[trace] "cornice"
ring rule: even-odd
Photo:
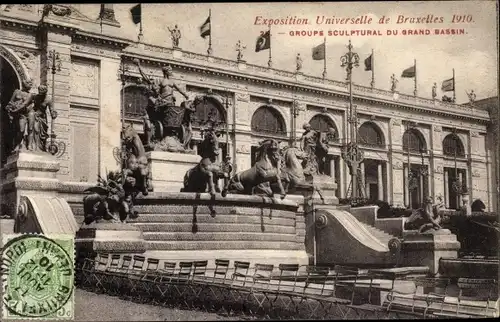
[[[76,42],[89,42],[95,45],[103,45],[112,47],[117,49],[122,50],[130,45],[129,41],[123,39],[94,34],[86,32],[80,30],[72,35],[72,40]]]

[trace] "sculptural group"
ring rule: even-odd
[[[30,93],[33,85],[31,80],[27,79],[22,82],[22,88],[15,90],[9,102],[4,108],[7,113],[9,120],[9,127],[5,132],[11,140],[6,142],[7,148],[7,153],[15,153],[19,151],[33,151],[50,152],[47,140],[49,137],[48,128],[47,109],[50,113],[52,121],[57,117],[57,112],[54,108],[52,102],[47,96],[47,86],[43,85],[38,86],[38,94]]]

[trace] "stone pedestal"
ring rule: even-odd
[[[178,47],[174,47],[173,50],[173,57],[179,59],[183,57],[183,55],[182,50]]]
[[[60,168],[59,162],[55,157],[50,154],[41,152],[20,152],[20,153],[10,156],[1,172],[1,198],[3,215],[7,215],[13,218],[16,216],[21,195],[29,196],[30,195],[42,195],[46,197],[51,196],[57,196],[60,184],[57,178],[57,173]]]
[[[101,222],[99,223],[93,223],[89,225],[82,225],[76,234],[75,245],[78,260],[85,258],[95,258],[98,253],[103,254],[108,253],[117,254],[115,253],[141,254],[146,251],[146,244],[144,240],[142,231],[138,228],[130,224]]]
[[[451,233],[448,229],[441,229],[441,230],[429,232],[420,235],[418,232],[406,232],[402,235],[404,239],[401,252],[401,260],[400,264],[403,266],[428,266],[431,274],[437,274],[439,269],[439,262],[440,258],[457,258],[460,247],[460,242],[457,241],[456,235]]]
[[[150,168],[152,180],[152,184],[155,192],[180,192],[180,190],[183,186],[184,177],[187,171],[197,165],[201,159],[200,155],[155,151],[146,153],[150,163]]]

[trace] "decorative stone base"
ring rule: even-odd
[[[142,232],[140,229],[129,224],[119,223],[108,223],[103,222],[99,223],[93,223],[89,225],[82,225],[76,234],[75,245],[77,254],[77,258],[94,258],[99,253],[123,253],[138,254],[146,252],[146,244],[144,240]]]
[[[21,195],[32,195],[57,196],[60,184],[56,176],[60,166],[58,160],[53,156],[47,153],[41,152],[22,152],[8,157],[7,161],[4,167],[1,171],[1,201],[4,206],[2,207],[4,214],[14,218],[16,214]]]
[[[404,232],[401,253],[401,260],[400,264],[403,266],[428,266],[431,274],[438,274],[439,262],[440,258],[457,258],[460,247],[460,242],[457,241],[456,235],[451,233],[448,229],[442,229],[437,231],[433,231],[421,234],[415,231],[408,232]]]
[[[198,155],[155,151],[147,152],[147,156],[150,162],[151,167],[152,183],[155,192],[180,192],[180,190],[183,186],[184,176],[188,170],[196,166],[202,158]]]

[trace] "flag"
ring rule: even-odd
[[[137,24],[141,23],[141,4],[138,4],[130,9],[130,12],[132,16],[132,21],[135,23],[133,24]]]
[[[442,83],[441,90],[444,92],[454,91],[454,78],[449,78],[451,79],[444,80]]]
[[[373,54],[372,54],[367,58],[366,58],[364,62],[365,66],[365,71],[372,71],[373,65],[372,67],[373,58]]]
[[[271,43],[270,31],[268,30],[257,38],[255,52],[258,52],[263,50],[270,49]]]
[[[325,43],[323,43],[317,46],[312,49],[312,59],[315,60],[324,60],[325,58]]]
[[[415,77],[416,74],[415,69],[415,65],[413,66],[408,68],[403,71],[401,77],[406,78],[410,78]]]
[[[203,38],[205,38],[211,34],[211,26],[210,15],[206,20],[200,27],[200,36]]]

